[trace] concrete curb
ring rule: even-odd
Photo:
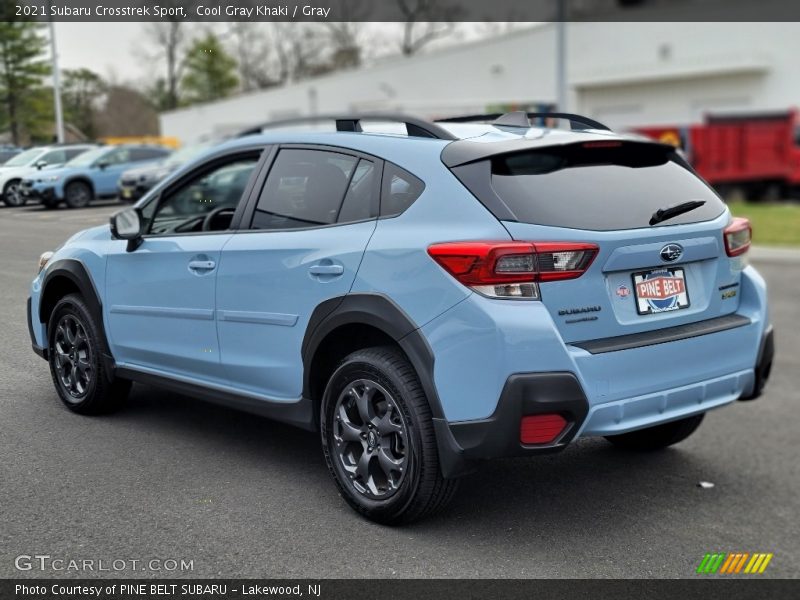
[[[794,248],[759,246],[752,246],[748,254],[751,260],[758,262],[779,262],[800,263],[800,249]]]

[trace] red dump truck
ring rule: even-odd
[[[698,173],[725,197],[743,197],[749,200],[776,200],[800,195],[800,122],[798,110],[779,112],[707,116],[704,123],[686,126],[665,126],[635,128],[637,133],[681,147]]]

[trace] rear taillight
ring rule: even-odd
[[[559,414],[554,413],[552,414],[547,414],[523,416],[520,425],[520,442],[525,445],[534,444],[546,444],[551,443],[557,439],[567,426],[567,421]]]
[[[593,244],[568,242],[454,242],[435,244],[428,248],[429,255],[449,273],[464,285],[486,296],[497,298],[539,299],[538,282],[572,279],[579,277],[585,272],[596,255],[598,248]]]
[[[752,227],[748,218],[735,217],[723,232],[724,243],[727,255],[733,257],[744,254],[750,247],[752,235]]]

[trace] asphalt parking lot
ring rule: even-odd
[[[406,528],[387,528],[361,520],[338,498],[314,434],[144,386],[136,386],[127,407],[116,415],[92,418],[71,414],[57,401],[46,363],[32,353],[25,321],[25,300],[38,256],[82,228],[104,222],[119,205],[109,204],[82,210],[0,209],[0,305],[3,309],[0,362],[0,577],[103,575],[49,570],[16,571],[15,556],[41,554],[68,559],[121,560],[192,559],[193,571],[154,572],[125,567],[120,576],[260,577],[620,577],[692,577],[705,552],[774,552],[774,557],[763,577],[797,577],[800,573],[800,339],[799,335],[800,263],[768,260],[755,262],[770,284],[778,356],[767,392],[758,402],[739,403],[708,415],[699,432],[679,446],[657,454],[637,455],[615,450],[603,440],[582,440],[560,454],[529,460],[500,460],[465,478],[447,513]],[[711,489],[698,487],[700,480],[715,484]]]

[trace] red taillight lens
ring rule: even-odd
[[[728,256],[733,257],[744,254],[750,247],[752,236],[752,227],[748,218],[735,217],[724,231],[723,235],[726,252]]]
[[[598,248],[593,244],[566,242],[451,242],[431,245],[427,251],[432,258],[461,283],[487,296],[499,298],[538,298],[537,282],[572,279],[581,276],[589,266],[596,255]]]
[[[558,438],[567,426],[567,422],[560,414],[544,414],[538,415],[524,416],[521,421],[520,430],[520,440],[522,444],[544,444],[551,443]]]

